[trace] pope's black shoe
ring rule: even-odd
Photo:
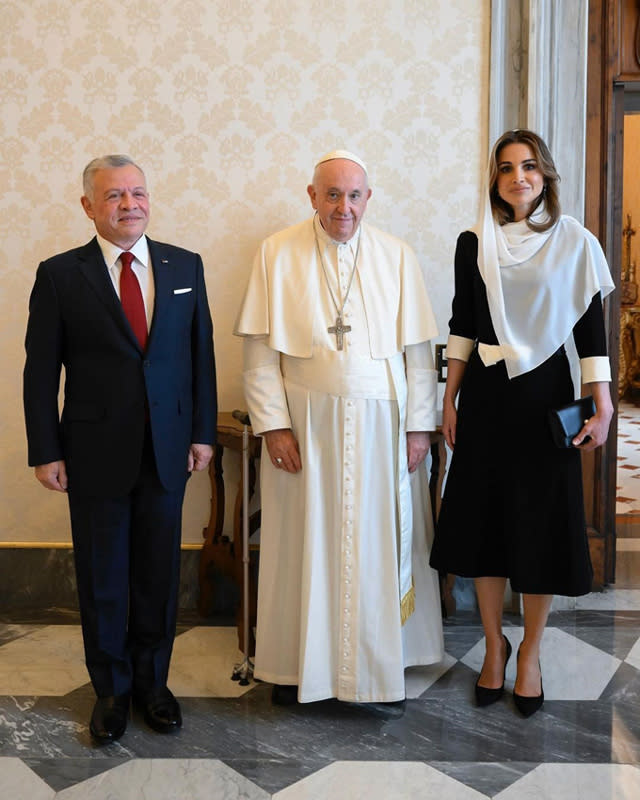
[[[126,729],[129,712],[130,702],[129,694],[98,698],[94,706],[90,724],[90,733],[95,740],[102,743],[115,741],[123,735]]]
[[[362,707],[375,716],[388,720],[400,718],[404,715],[406,708],[406,700],[399,701],[379,702],[366,702],[359,704]]]
[[[167,687],[163,686],[136,693],[135,697],[136,705],[143,711],[145,721],[150,728],[161,733],[168,733],[176,731],[182,727],[182,717],[179,703]]]
[[[274,684],[272,691],[272,703],[275,705],[287,706],[288,705],[293,705],[297,703],[298,685],[282,685]]]

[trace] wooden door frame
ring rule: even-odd
[[[621,258],[624,83],[618,80],[620,76],[619,63],[620,0],[590,0],[587,69],[587,99],[585,224],[598,238],[605,252],[615,283],[619,286]],[[590,545],[595,574],[594,589],[615,581],[615,535],[618,392],[620,293],[617,287],[604,303],[612,373],[611,388],[614,412],[609,439],[605,446],[584,457],[585,499]]]

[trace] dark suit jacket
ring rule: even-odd
[[[147,406],[158,473],[164,488],[174,490],[185,480],[188,451],[191,443],[214,443],[217,413],[212,328],[200,255],[176,247],[148,240],[155,285],[155,305],[146,354],[142,352],[119,303],[96,238],[86,245],[40,263],[31,297],[26,342],[27,357],[24,373],[24,400],[30,466],[65,459],[71,491],[100,496],[120,496],[130,491],[138,475],[142,452]],[[58,395],[61,367],[65,368],[64,404],[59,417]]]

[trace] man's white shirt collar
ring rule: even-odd
[[[146,235],[143,234],[131,248],[127,251],[107,240],[99,234],[95,234],[108,269],[114,268],[122,252],[131,252],[139,263],[145,267],[149,266],[150,260],[148,244]]]

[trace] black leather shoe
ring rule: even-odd
[[[385,719],[397,719],[404,715],[406,708],[406,700],[382,702],[367,702],[361,704],[367,711],[378,717]]]
[[[280,685],[274,684],[273,686],[271,699],[273,704],[282,706],[293,705],[297,703],[298,685]]]
[[[542,681],[542,675],[540,670],[541,693],[536,696],[526,696],[518,694],[514,689],[513,696],[515,705],[519,712],[526,718],[531,716],[541,708],[544,702],[544,693]]]
[[[503,675],[503,682],[501,686],[497,688],[488,688],[480,686],[477,681],[475,687],[476,704],[480,707],[486,707],[498,701],[503,696],[507,664],[512,652],[512,647],[507,637],[503,635],[506,646],[506,656]]]
[[[144,711],[144,719],[148,726],[157,732],[168,733],[176,731],[182,727],[182,717],[179,703],[169,689],[165,686],[151,689],[136,695],[136,704]]]
[[[129,693],[124,695],[98,698],[94,706],[90,723],[90,733],[95,740],[102,743],[115,741],[123,735],[126,729],[130,703]]]

